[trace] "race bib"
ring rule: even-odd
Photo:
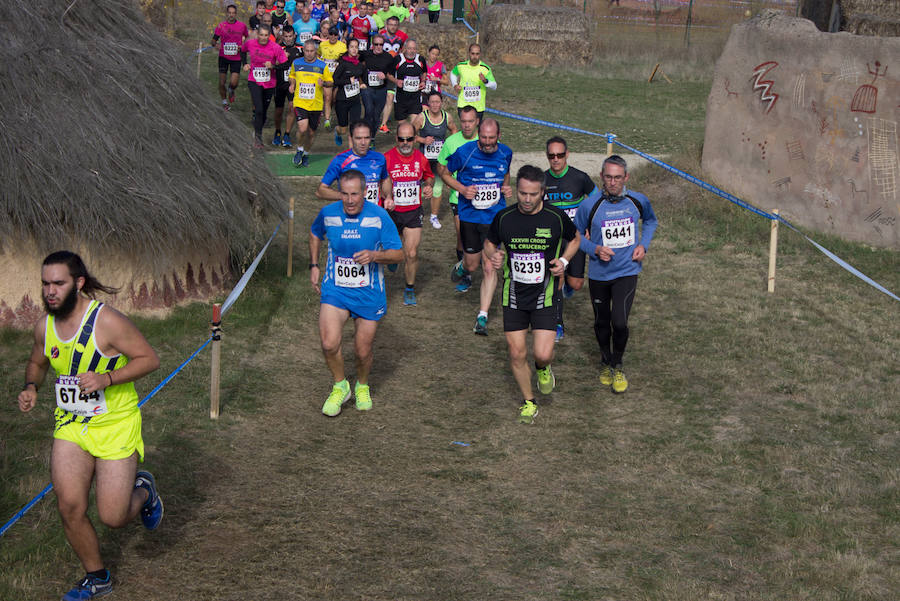
[[[544,252],[524,253],[511,253],[511,254],[511,268],[513,281],[525,284],[539,284],[544,281],[545,269]]]
[[[55,382],[56,401],[59,408],[79,416],[97,416],[107,412],[107,408],[104,389],[88,394],[84,393],[80,390],[78,376],[60,376]]]
[[[476,103],[481,101],[481,86],[463,86],[463,97],[464,101]]]
[[[223,54],[226,56],[234,56],[238,54],[239,48],[237,43],[230,42],[223,45]]]
[[[427,159],[434,160],[438,158],[444,142],[443,140],[434,140],[431,144],[425,145],[424,150],[424,154]]]
[[[415,92],[419,90],[420,83],[420,79],[418,77],[408,76],[403,79],[403,86],[402,88],[404,92]]]
[[[362,288],[370,285],[370,276],[368,266],[359,264],[350,257],[335,257],[334,263],[335,269],[335,284],[340,287],[355,288]]]
[[[298,87],[297,97],[301,99],[310,100],[315,99],[316,89],[316,85],[311,83],[300,83]]]
[[[345,97],[348,98],[354,97],[360,93],[360,85],[358,81],[349,84],[345,84],[343,88],[345,93]]]
[[[289,71],[287,70],[286,69],[283,73],[283,78],[284,82],[289,82]]]
[[[368,41],[364,39],[360,39],[358,40],[359,44],[359,51],[363,51],[367,50],[368,46]]]
[[[407,181],[405,182],[397,182],[393,184],[394,204],[399,207],[416,206],[420,203],[420,190],[419,181]]]
[[[270,81],[270,69],[265,67],[256,67],[252,69],[252,73],[254,80],[258,83],[264,83]]]
[[[623,248],[635,245],[635,224],[631,217],[621,219],[607,220],[601,221],[602,244],[610,248]]]
[[[374,72],[370,71],[368,74],[368,86],[379,86],[382,84],[382,80],[378,76],[379,72]]]
[[[335,70],[337,66],[337,60],[329,59],[325,61],[327,69],[333,73]]]
[[[379,182],[366,182],[366,200],[374,203],[378,203],[380,197],[379,192]]]
[[[299,34],[299,39],[301,43],[305,43],[307,41],[312,38],[313,35],[312,32],[306,31],[304,31]]]
[[[437,82],[433,80],[426,80],[424,91],[425,93],[429,93],[433,91],[437,90],[438,82]]]
[[[475,197],[471,200],[472,206],[476,209],[486,209],[497,204],[500,198],[500,184],[476,184],[477,189]]]
[[[568,208],[564,209],[564,211],[569,218],[574,222],[576,214],[578,209],[577,207],[572,207],[574,208]]]

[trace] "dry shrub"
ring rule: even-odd
[[[419,53],[425,55],[430,45],[438,45],[441,50],[441,60],[450,68],[457,63],[467,59],[467,47],[475,38],[470,38],[471,32],[465,26],[454,24],[431,24],[426,22],[412,25],[405,23],[403,28],[409,36],[417,41]]]
[[[190,58],[149,25],[136,2],[125,0],[94,2],[80,0],[11,0],[0,18],[5,34],[0,56],[7,71],[0,97],[2,124],[0,178],[4,183],[0,196],[0,233],[5,245],[16,239],[33,239],[43,250],[89,242],[96,251],[129,251],[146,260],[166,258],[185,248],[203,248],[225,241],[237,256],[247,252],[263,229],[247,199],[251,189],[263,200],[262,215],[271,216],[285,194],[260,157],[250,157],[250,133],[232,116],[226,114],[195,77]],[[19,15],[31,15],[28,27],[20,27]]]
[[[567,8],[494,4],[484,11],[481,29],[482,40],[491,55],[498,56],[502,54],[517,55],[534,55],[547,59],[550,63],[572,65],[588,63],[591,57],[589,40],[591,35],[589,22],[580,10]]]

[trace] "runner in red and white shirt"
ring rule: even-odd
[[[423,220],[422,196],[431,197],[434,175],[427,159],[415,146],[415,130],[410,122],[400,122],[397,131],[397,145],[385,154],[392,195],[384,200],[384,208],[388,210],[401,236],[405,261],[406,287],[404,293],[404,305],[416,306],[416,299],[414,286],[418,262],[417,251],[421,240]]]
[[[370,36],[377,32],[378,28],[374,17],[370,14],[372,6],[370,2],[358,4],[358,14],[351,17],[348,23],[350,30],[350,36],[359,40],[359,47],[360,51],[364,51],[368,49]]]

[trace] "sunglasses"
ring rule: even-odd
[[[384,43],[373,43],[372,46],[384,46]]]
[[[549,153],[548,151],[547,155],[548,159],[562,159],[566,157],[566,152],[560,153]]]
[[[415,136],[409,137],[403,137],[397,136],[397,140],[401,142],[411,142],[415,140]]]

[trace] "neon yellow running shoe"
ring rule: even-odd
[[[356,409],[360,411],[369,411],[372,407],[372,402],[370,394],[370,389],[369,385],[357,382],[354,389]]]
[[[623,393],[627,390],[628,386],[628,382],[621,368],[615,368],[613,372],[612,391],[615,393]]]
[[[600,380],[601,385],[606,386],[611,386],[613,383],[613,374],[611,366],[607,364],[602,364],[600,371]]]
[[[350,387],[346,379],[334,384],[333,388],[322,408],[322,413],[327,416],[334,417],[340,414],[342,406],[351,396]]]
[[[546,395],[552,393],[555,386],[555,377],[549,364],[544,368],[537,370],[538,387],[541,393]]]
[[[531,400],[526,400],[520,408],[520,412],[518,420],[520,423],[527,424],[533,423],[534,419],[539,413],[538,406]]]

